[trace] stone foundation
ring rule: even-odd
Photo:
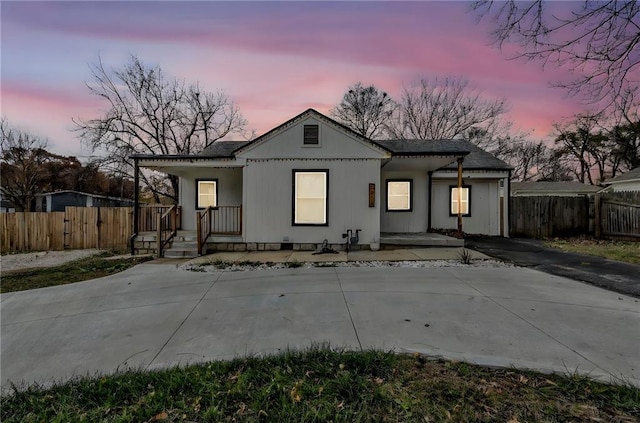
[[[150,254],[157,254],[157,244],[155,240],[135,240],[134,245],[135,255]]]
[[[282,249],[282,243],[207,243],[205,250],[205,254],[211,254],[220,251],[277,251]],[[156,254],[156,240],[149,237],[145,237],[141,239],[137,239],[134,244],[136,254]],[[316,244],[312,243],[292,243],[293,251],[319,251],[322,247],[321,243]],[[351,246],[351,251],[366,250],[370,249],[369,244],[359,244]],[[329,244],[328,247],[336,251],[345,251],[345,244],[342,243],[338,244]]]
[[[278,251],[282,249],[282,243],[207,243],[206,248],[206,253],[209,254],[221,251],[227,252],[232,251]],[[294,243],[287,245],[294,251],[319,251],[322,247],[321,243],[316,244],[312,243]],[[345,251],[345,244],[329,244],[328,247],[336,251]],[[351,245],[351,251],[368,250],[370,249],[368,244],[364,245]]]

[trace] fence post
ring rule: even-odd
[[[158,212],[156,216],[157,230],[157,235],[156,239],[157,243],[157,257],[160,258],[162,257],[162,250],[161,252],[162,246],[162,216],[161,212]]]
[[[601,218],[601,194],[596,192],[594,200],[594,218],[595,234],[594,234],[596,238],[601,238],[601,232],[602,228],[601,227],[602,223]]]

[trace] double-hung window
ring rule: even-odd
[[[293,170],[293,205],[292,225],[328,225],[328,170]]]
[[[458,186],[450,186],[450,216],[457,216],[459,209],[462,216],[471,216],[471,186],[467,185],[463,185],[461,189],[460,193],[458,193]]]
[[[387,200],[386,209],[388,211],[412,211],[412,180],[386,180],[386,187]]]
[[[217,179],[210,179],[208,180],[196,180],[196,190],[197,188],[196,197],[197,201],[196,208],[199,209],[203,209],[210,206],[213,207],[218,207],[217,184]]]

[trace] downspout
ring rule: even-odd
[[[433,171],[428,171],[428,213],[427,232],[432,232],[432,177]]]
[[[133,233],[131,237],[130,242],[131,255],[135,255],[135,239],[138,234],[139,228],[139,165],[138,158],[134,158],[134,203],[133,226]]]
[[[458,166],[457,170],[458,174],[457,189],[457,197],[458,195],[457,203],[458,207],[457,226],[457,236],[462,239],[463,235],[463,229],[461,200],[462,198],[462,173],[463,169],[462,164],[464,160],[464,157],[459,157],[457,160]]]

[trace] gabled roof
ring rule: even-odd
[[[458,146],[470,152],[464,159],[463,166],[464,169],[475,170],[512,170],[513,168],[507,163],[469,141],[465,140],[443,140],[449,142],[453,141]],[[457,168],[457,163],[452,163],[440,169],[449,170],[453,170]]]
[[[310,108],[251,141],[216,141],[198,154],[186,155],[152,155],[146,154],[132,155],[131,158],[158,159],[198,159],[202,160],[211,159],[234,159],[240,153],[270,138],[276,133],[296,124],[300,120],[312,117],[330,124],[338,128],[359,141],[372,147],[376,150],[391,154],[395,156],[422,156],[453,155],[466,156],[463,165],[464,169],[485,170],[508,170],[512,169],[508,164],[470,142],[465,140],[457,139],[426,140],[408,139],[380,140],[371,140],[354,131],[350,128],[328,117],[314,109]],[[457,165],[453,163],[440,169],[456,169]]]
[[[585,194],[594,193],[602,189],[598,186],[590,185],[575,181],[559,181],[555,182],[549,181],[542,181],[538,182],[511,182],[511,192],[514,193],[521,192],[542,193],[578,193]]]
[[[464,155],[471,153],[467,142],[462,140],[419,140],[395,139],[393,140],[378,140],[374,142],[396,155],[401,156],[405,155],[409,156],[416,155],[453,155],[457,154]]]
[[[262,135],[247,143],[243,146],[235,150],[234,153],[240,153],[251,147],[268,139],[276,133],[281,131],[293,125],[299,121],[308,117],[312,117],[330,124],[342,130],[354,138],[372,147],[377,150],[382,150],[387,153],[391,152],[380,145],[356,132],[347,126],[342,124],[315,110],[315,109],[310,108],[308,109]]]
[[[231,158],[235,157],[234,152],[248,144],[249,144],[249,141],[217,141],[205,148],[198,156],[216,158]]]
[[[608,181],[603,182],[603,184],[608,185],[613,183],[614,184],[620,182],[624,182],[636,180],[640,180],[640,167],[637,167],[633,169],[614,178]]]

